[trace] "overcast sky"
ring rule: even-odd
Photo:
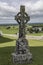
[[[30,17],[30,21],[28,22],[43,22],[43,0],[0,0],[0,22],[16,22],[14,20],[14,16],[20,11],[19,8],[20,10],[20,5],[25,5],[26,11]]]

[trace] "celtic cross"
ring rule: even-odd
[[[15,20],[18,22],[19,26],[19,38],[23,37],[24,39],[25,37],[25,25],[30,19],[30,18],[26,12],[25,11],[25,6],[22,5],[20,8],[20,12],[15,16]]]
[[[15,53],[12,53],[13,61],[14,65],[16,63],[20,64],[19,63],[21,64],[26,63],[26,64],[31,62],[32,60],[32,54],[31,54],[28,46],[28,42],[26,38],[25,37],[25,29],[26,25],[25,27],[26,23],[30,20],[30,18],[25,11],[25,6],[21,6],[20,8],[20,12],[15,16],[15,20],[18,22],[19,26],[19,37],[16,41]]]

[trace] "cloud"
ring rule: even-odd
[[[43,0],[39,0],[34,3],[31,2],[27,3],[29,2],[25,3],[25,4],[27,8],[27,10],[31,15],[35,15],[38,14],[36,15],[40,14],[39,15],[43,14]]]
[[[38,15],[40,16],[43,15],[43,0],[35,0],[37,1],[33,0],[23,0],[25,1],[21,0],[11,0],[13,1],[5,2],[6,1],[2,2],[0,0],[0,16],[14,16],[18,11],[19,13],[20,5],[25,5],[26,7],[26,12],[30,14],[28,15],[32,15],[30,16],[35,15],[33,16]]]
[[[39,0],[35,3],[34,4],[33,6],[35,7],[31,8],[35,11],[41,11],[39,10],[43,11],[43,0]]]
[[[15,7],[17,11],[15,12],[19,11],[20,4],[21,5],[25,5],[26,7],[26,12],[30,14],[28,15],[43,15],[43,0],[35,0],[37,1],[33,0],[26,0],[28,1],[24,0],[26,1],[21,0],[23,1],[19,0],[19,1],[16,0],[16,2],[12,2],[12,5],[15,6]]]
[[[16,9],[12,6],[9,6],[8,3],[4,2],[0,2],[0,9],[2,10],[11,11],[9,12],[14,12],[15,10]]]
[[[15,7],[14,6],[10,6],[8,3],[4,2],[0,2],[0,15],[1,17],[6,16],[14,16],[14,15],[16,11]]]
[[[19,0],[20,1],[15,0],[17,1],[12,2],[10,6],[8,3],[4,2],[0,2],[0,10],[3,11],[16,12],[18,11],[20,5],[25,5],[26,6],[26,10],[29,12],[31,13],[29,14],[39,14],[43,13],[43,0],[37,0],[35,3],[31,2],[35,0],[30,1],[32,0],[28,1],[25,1],[27,0],[23,1]],[[0,12],[0,14],[1,14],[1,13]]]

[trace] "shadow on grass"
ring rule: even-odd
[[[15,49],[15,47],[13,46],[11,47],[6,47],[0,48],[0,65],[13,65],[12,61],[11,60],[11,53],[13,53]],[[30,47],[31,52],[33,55],[33,63],[31,64],[27,64],[28,65],[43,65],[43,47]],[[24,65],[24,64],[23,63],[23,65]],[[25,64],[25,65],[26,65],[26,64]]]
[[[0,43],[10,42],[14,40],[12,39],[1,36],[0,37]]]

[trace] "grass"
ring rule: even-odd
[[[19,26],[17,25],[13,26],[12,25],[10,29],[5,29],[8,27],[4,26],[0,26],[0,31],[1,31],[5,34],[15,34],[19,32]],[[37,33],[29,33],[28,31],[27,35],[39,36],[43,35],[43,32]]]
[[[17,25],[15,26],[11,26],[11,28],[9,29],[7,29],[7,26],[0,26],[0,31],[1,31],[5,34],[16,34],[18,31],[18,26]]]
[[[43,34],[43,32],[39,32],[41,33],[28,33],[28,35],[37,36],[42,36]]]
[[[12,55],[11,57],[11,53],[13,53],[15,49],[15,44],[16,46],[15,42],[16,44],[16,38],[12,37],[10,37],[6,36],[8,37],[4,36],[2,37],[0,37],[0,65],[13,65],[12,60],[11,62]],[[29,42],[30,50],[33,56],[33,60],[32,64],[27,64],[28,65],[43,65],[43,40],[28,40]],[[25,64],[25,65],[26,65],[26,64]]]

